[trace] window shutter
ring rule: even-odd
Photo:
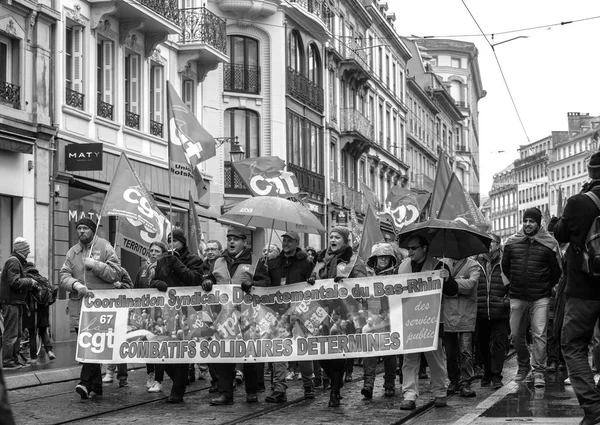
[[[183,102],[188,109],[193,113],[194,111],[194,98],[193,94],[194,86],[194,81],[186,79],[183,82],[183,88],[182,92],[183,98]]]
[[[72,31],[73,41],[73,69],[72,71],[73,79],[72,83],[74,91],[81,93],[83,92],[82,65],[83,67],[83,28],[80,26],[75,26]]]
[[[130,100],[131,98],[130,107],[130,112],[132,112],[139,115],[139,56],[131,53],[130,58]]]
[[[156,66],[152,68],[154,75],[153,74],[154,84],[153,90],[154,102],[154,116],[152,119],[157,122],[162,123],[163,121],[163,81],[162,77],[163,73],[163,67]]]
[[[103,90],[103,101],[113,106],[113,84],[112,86],[114,69],[113,62],[113,58],[114,46],[112,41],[102,41],[103,57],[103,80],[102,84]]]

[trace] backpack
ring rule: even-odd
[[[587,234],[582,252],[583,256],[583,271],[593,278],[598,280],[600,277],[600,214],[593,221]],[[595,204],[600,211],[600,200],[597,195],[596,195],[590,191],[585,193]]]

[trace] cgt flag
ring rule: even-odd
[[[270,196],[287,198],[299,195],[299,185],[295,175],[284,170],[285,163],[281,158],[274,156],[269,157],[249,158],[234,162],[232,164],[234,168],[254,196]]]
[[[177,175],[192,177],[196,184],[199,198],[204,194],[206,187],[200,168],[200,163],[216,155],[216,146],[214,138],[206,131],[198,121],[195,115],[189,111],[169,82],[168,87],[169,138],[169,162],[170,172]]]
[[[375,193],[370,187],[363,182],[361,180],[360,184],[362,193],[365,197],[366,202],[370,205],[376,210],[374,211],[379,211],[380,209],[380,204],[376,194]]]
[[[440,206],[440,210],[437,218],[445,220],[452,220],[456,218],[465,218],[470,225],[474,225],[480,228],[487,228],[489,224],[472,199],[469,194],[465,191],[456,174],[453,172],[445,196]]]
[[[415,193],[399,186],[392,186],[386,198],[386,203],[384,208],[385,214],[390,216],[396,229],[399,230],[408,225],[417,221],[420,214],[420,210]]]
[[[191,252],[200,256],[200,258],[204,259],[204,240],[201,228],[200,220],[199,220],[195,202],[194,201],[191,192],[189,192],[189,204],[188,227],[188,237],[187,237],[189,248]]]
[[[439,218],[440,209],[451,179],[452,172],[448,164],[447,156],[443,151],[439,158],[437,171],[430,203],[430,217],[435,218]]]
[[[365,261],[368,259],[371,254],[372,246],[377,243],[385,240],[380,227],[380,223],[372,206],[368,204],[362,234],[358,251],[358,257]]]

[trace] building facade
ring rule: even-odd
[[[492,225],[493,232],[497,234],[501,237],[502,241],[506,241],[507,238],[517,232],[520,223],[518,213],[518,184],[513,163],[493,176],[493,183],[492,188],[489,194],[489,214],[488,218]]]

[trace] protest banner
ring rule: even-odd
[[[304,283],[274,287],[255,287],[250,294],[244,293],[238,285],[215,285],[212,291],[206,292],[197,287],[170,288],[165,292],[149,289],[95,291],[90,297],[84,298],[80,318],[76,359],[81,362],[104,363],[228,363],[290,361],[390,355],[433,350],[437,348],[442,290],[442,281],[437,270],[411,274],[357,278],[334,283],[332,279],[317,281],[315,285]],[[350,319],[358,333],[346,334]],[[369,318],[373,319],[371,326],[364,326]]]

